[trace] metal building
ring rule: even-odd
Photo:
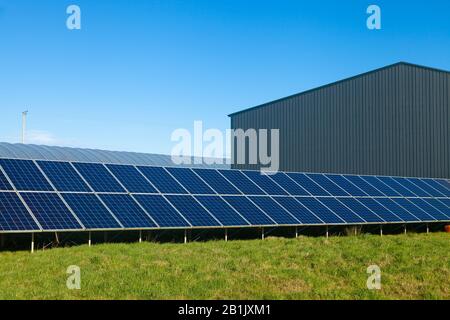
[[[291,171],[335,173],[450,178],[450,72],[402,62],[353,77],[235,113],[230,115],[232,129],[280,129],[280,171]],[[234,169],[258,169],[259,165],[241,165],[233,164]]]

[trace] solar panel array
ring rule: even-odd
[[[258,171],[225,170],[170,167],[161,167],[44,161],[0,159],[0,232],[14,232],[143,229],[248,227],[321,225],[353,225],[398,223],[439,222],[450,221],[450,182],[444,179],[429,179],[328,174],[285,173],[281,172],[271,175],[262,174]]]

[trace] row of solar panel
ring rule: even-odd
[[[450,221],[450,199],[416,198],[376,198],[322,197],[261,196],[157,195],[147,195],[74,193],[38,192],[0,192],[0,231],[26,231],[41,230],[46,231],[69,230],[140,229],[165,228],[218,227],[300,225],[324,225],[381,223],[401,223]]]
[[[210,169],[194,169],[171,167],[140,167],[120,165],[39,161],[0,159],[0,186],[0,190],[76,192],[120,193],[220,195],[271,195],[357,197],[400,197],[443,198],[450,197],[450,183],[444,179],[427,179],[378,176],[365,176],[326,174],[280,173],[272,175],[263,175],[257,171],[220,170]]]

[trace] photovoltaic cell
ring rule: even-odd
[[[286,191],[284,190],[279,186],[265,174],[260,172],[261,171],[242,171],[245,175],[269,195],[288,195]]]
[[[204,227],[209,226],[221,226],[192,196],[178,195],[168,195],[166,197],[186,219],[190,222],[192,226]]]
[[[311,195],[316,196],[330,196],[330,195],[327,191],[312,180],[305,175],[306,174],[298,173],[293,173],[289,172],[291,173],[285,173],[304,189],[308,191]]]
[[[268,225],[276,225],[276,223],[257,207],[247,198],[243,196],[225,196],[224,199],[248,221],[253,225],[259,226]]]
[[[26,192],[20,194],[44,230],[55,230],[53,231],[62,230],[79,230],[83,229],[76,219],[64,203],[56,193],[32,193]]]
[[[428,185],[434,189],[438,191],[446,197],[450,197],[450,189],[444,186],[444,185],[433,179],[420,179],[423,183]]]
[[[242,172],[235,170],[219,170],[220,173],[226,178],[236,187],[243,193],[247,195],[263,195],[266,193],[261,189],[246,176]]]
[[[348,223],[364,223],[365,221],[348,208],[345,206],[340,202],[334,198],[328,198],[322,197],[324,198],[318,198],[319,201],[337,215],[343,220]]]
[[[114,165],[108,164],[107,167],[113,174],[129,192],[134,193],[159,193],[145,178],[135,167],[126,165]]]
[[[0,195],[0,231],[29,231],[40,230],[38,226],[21,201],[17,195],[17,194],[10,192],[2,192]]]
[[[248,198],[253,202],[279,225],[298,225],[302,223],[295,218],[286,210],[270,197],[266,196],[254,196]]]
[[[216,170],[210,169],[192,169],[197,174],[209,185],[219,194],[224,195],[235,195],[242,193],[235,187]]]
[[[372,223],[383,222],[385,221],[381,218],[375,213],[358,201],[360,199],[352,198],[339,198],[340,203],[341,202],[359,216],[367,222]]]
[[[401,219],[390,210],[382,205],[378,202],[371,198],[358,198],[358,202],[359,201],[377,215],[387,222],[399,222],[404,221]]]
[[[91,192],[90,188],[86,184],[79,175],[73,168],[69,162],[40,161],[37,161],[38,165],[50,180],[55,187],[58,191],[69,192]]]
[[[341,175],[336,175],[326,174],[326,177],[332,181],[336,184],[342,189],[352,196],[367,196],[368,194],[362,190],[345,177]]]
[[[33,161],[29,160],[22,160],[0,159],[0,164],[3,168],[13,183],[17,190],[24,191],[53,191],[53,189],[34,163]]]
[[[325,223],[316,216],[309,210],[298,202],[298,201],[291,197],[273,197],[273,199],[279,203],[283,207],[287,210],[298,220],[303,224],[322,224]]]
[[[117,229],[122,228],[120,225],[106,208],[94,194],[83,194],[79,193],[73,194],[66,193],[61,195],[72,210],[82,223],[87,229]]]
[[[447,216],[447,219],[445,219],[443,216],[441,220],[450,220],[450,208],[445,205],[444,203],[437,199],[422,199],[426,202],[438,210],[442,213],[443,213],[446,218]]]
[[[210,212],[225,226],[245,226],[250,224],[243,219],[225,200],[218,196],[196,196],[196,199]]]
[[[130,195],[124,194],[103,194],[99,196],[106,205],[125,228],[153,228],[158,227],[151,219],[139,206],[133,199]]]
[[[399,193],[386,184],[376,177],[374,176],[361,176],[361,178],[371,185],[374,188],[378,190],[382,193],[382,195],[390,197],[397,197],[401,196]]]
[[[296,200],[298,201],[323,221],[326,223],[333,224],[341,224],[346,222],[343,220],[329,209],[316,199],[311,197],[297,197]]]
[[[81,163],[73,163],[76,168],[92,188],[97,192],[107,192],[124,193],[126,192],[117,181],[110,173],[103,164]]]
[[[423,210],[429,215],[433,217],[436,220],[447,220],[448,218],[446,215],[433,206],[430,202],[434,202],[432,201],[429,202],[424,199],[415,198],[411,198],[410,201]]]
[[[187,192],[175,179],[171,177],[169,173],[162,167],[145,167],[141,166],[137,168],[144,174],[146,178],[150,180],[153,185],[162,193],[177,194],[186,194]]]
[[[450,210],[450,199],[448,198],[444,198],[442,199],[438,199],[438,201],[442,203]],[[448,211],[446,211],[446,215],[450,217]]]
[[[406,222],[413,222],[420,221],[419,219],[410,213],[405,209],[389,198],[376,198],[374,200],[382,205],[388,209],[393,213]]]
[[[446,194],[439,191],[439,189],[436,189],[425,182],[423,182],[427,179],[411,178],[406,179],[408,180],[416,185],[425,192],[433,197],[444,197],[448,196]]]
[[[326,175],[320,174],[307,174],[307,176],[319,185],[329,193],[334,196],[349,196],[349,194],[325,176]]]
[[[444,179],[435,179],[435,181],[443,186],[448,190],[450,190],[450,182],[448,180]]]
[[[184,186],[186,190],[187,190],[192,194],[205,194],[210,195],[215,194],[214,190],[213,190],[198,177],[191,169],[183,168],[168,167],[167,169],[171,175],[175,177],[176,180]]]
[[[303,196],[304,195],[311,195],[293,180],[288,176],[285,173],[279,172],[269,177],[272,179],[285,190],[291,195]]]
[[[402,186],[403,187],[409,190],[413,195],[413,196],[422,197],[431,197],[431,195],[426,192],[419,187],[408,179],[404,178],[393,177],[392,179]]]
[[[133,195],[133,196],[160,227],[168,227],[172,228],[189,227],[189,223],[179,214],[163,196],[159,195]]]
[[[0,171],[0,190],[5,191],[9,191],[13,190],[12,186],[10,184],[4,174]]]
[[[349,175],[345,175],[344,177],[368,195],[374,197],[383,196],[385,195],[375,188],[365,180],[360,177],[361,176]]]
[[[416,195],[412,192],[402,185],[392,177],[378,176],[377,178],[392,189],[396,191],[399,195],[406,197],[415,197]]]
[[[410,213],[417,217],[420,221],[435,221],[435,219],[420,208],[415,205],[407,199],[405,198],[392,198],[394,199],[391,199],[404,208]]]

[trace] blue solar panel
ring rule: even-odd
[[[261,189],[246,176],[242,172],[235,170],[219,170],[220,173],[226,178],[243,193],[247,195],[263,195],[266,193]]]
[[[377,178],[392,189],[396,191],[399,195],[406,197],[415,197],[416,195],[401,184],[393,178],[391,177],[379,176]]]
[[[444,179],[434,179],[434,181],[435,181],[444,187],[445,189],[450,191],[450,182],[448,180]]]
[[[424,199],[415,198],[411,198],[410,201],[423,210],[429,215],[433,217],[436,220],[444,221],[448,219],[448,217],[443,213],[433,206],[430,202],[434,202],[432,201],[429,202]]]
[[[414,183],[412,183],[409,179],[403,178],[393,177],[392,179],[402,186],[402,187],[407,189],[409,192],[413,194],[413,196],[422,197],[431,197],[431,195],[426,192],[419,187]]]
[[[96,195],[92,194],[79,194],[81,193],[71,194],[66,193],[61,195],[72,210],[82,223],[87,229],[118,229],[122,227],[120,225],[97,197]]]
[[[330,195],[327,191],[312,180],[305,175],[306,174],[298,173],[293,173],[289,172],[291,173],[285,173],[304,189],[314,196],[330,196]]]
[[[348,208],[345,206],[340,202],[334,198],[328,198],[322,197],[324,198],[318,198],[319,201],[326,206],[343,220],[348,223],[364,223],[365,221]]]
[[[236,210],[248,221],[253,225],[257,225],[261,226],[268,225],[276,225],[276,223],[257,207],[247,198],[242,196],[225,196],[224,199]]]
[[[445,205],[450,211],[450,199],[448,198],[444,198],[446,199],[441,199],[437,200],[439,201]],[[446,215],[450,217],[448,211],[446,211]]]
[[[20,160],[0,159],[0,164],[3,168],[13,183],[17,190],[26,191],[53,191],[53,189],[33,161],[29,160]]]
[[[245,226],[250,224],[241,216],[226,202],[222,198],[218,196],[196,196],[196,199],[210,212],[220,221],[222,225],[227,226]]]
[[[307,174],[307,176],[319,185],[329,193],[334,196],[349,196],[349,194],[325,176],[326,175],[320,174]]]
[[[235,187],[216,170],[210,169],[192,169],[196,173],[207,183],[219,194],[226,195],[232,195],[241,194],[241,192]]]
[[[253,202],[279,225],[298,225],[302,223],[295,218],[286,210],[270,197],[266,196],[254,196],[248,198]]]
[[[391,199],[404,208],[410,213],[412,214],[420,220],[418,221],[435,221],[435,219],[428,214],[423,210],[415,205],[407,199],[405,198],[392,198],[394,199]]]
[[[323,224],[323,221],[322,221],[310,211],[305,207],[298,202],[298,201],[291,197],[273,197],[273,199],[279,203],[283,207],[287,210],[298,220],[303,224]]]
[[[384,194],[379,191],[366,181],[359,176],[351,175],[345,175],[344,177],[368,195],[371,196],[375,197],[380,196],[384,196]]]
[[[38,161],[38,164],[55,187],[58,191],[69,192],[90,192],[91,190],[71,165],[70,163],[66,162],[42,161]]]
[[[99,196],[106,205],[125,228],[153,228],[157,227],[153,220],[143,211],[130,195],[122,194],[103,194]]]
[[[399,218],[396,214],[387,208],[382,205],[378,202],[371,198],[358,198],[358,202],[359,201],[377,215],[387,222],[399,222],[403,221],[403,220]]]
[[[180,195],[168,195],[166,197],[177,210],[190,222],[192,226],[202,227],[211,226],[221,226],[221,224],[217,221],[196,201],[194,197],[190,196]]]
[[[160,167],[138,167],[139,171],[141,171],[161,193],[178,194],[187,194],[188,192],[172,177],[170,175],[164,168]]]
[[[2,192],[0,195],[0,231],[27,231],[40,230],[40,229],[19,198],[15,193],[6,192]]]
[[[332,181],[348,193],[353,196],[367,196],[368,194],[362,190],[345,177],[341,175],[326,174],[326,177]]]
[[[326,223],[333,224],[341,224],[346,222],[338,216],[320,202],[317,199],[309,197],[297,197],[296,199],[303,205],[312,212],[323,221]]]
[[[362,176],[360,177],[372,186],[372,187],[376,189],[382,193],[382,195],[390,197],[396,197],[401,196],[399,193],[381,181],[381,180],[374,176]]]
[[[5,190],[8,191],[13,190],[12,186],[11,185],[8,181],[4,174],[0,171],[0,190],[5,191]]]
[[[392,199],[388,198],[376,198],[374,200],[391,211],[393,213],[404,221],[407,222],[412,222],[419,221],[419,219],[413,215],[411,214],[405,209],[393,201]]]
[[[340,198],[339,201],[341,202],[359,216],[367,222],[372,223],[380,222],[384,222],[384,220],[377,215],[375,213],[365,206],[360,202],[354,198]]]
[[[445,187],[444,185],[433,179],[421,179],[422,182],[428,185],[434,189],[438,191],[447,197],[450,197],[450,189]]]
[[[446,217],[442,217],[442,220],[450,220],[450,208],[441,201],[437,199],[424,199],[424,201],[438,210]]]
[[[51,230],[55,231],[60,230],[78,230],[83,229],[74,216],[56,193],[21,193],[21,195],[28,206],[44,230]]]
[[[160,227],[167,227],[174,228],[185,227],[189,227],[190,225],[171,205],[163,196],[159,195],[133,195],[133,196]]]
[[[113,174],[129,192],[134,193],[159,193],[146,179],[136,168],[132,166],[120,165],[112,165],[108,164],[107,167]]]
[[[408,180],[416,185],[425,192],[433,197],[445,197],[447,196],[445,192],[444,193],[439,191],[439,190],[431,186],[424,181],[428,179],[411,178],[406,179]]]
[[[180,168],[170,167],[166,168],[172,176],[174,176],[176,180],[184,186],[186,190],[187,190],[192,194],[205,194],[210,195],[215,194],[214,190],[213,190],[206,184],[190,169],[184,168]]]
[[[124,193],[126,192],[117,181],[110,173],[103,164],[79,163],[74,163],[75,167],[89,184],[96,192],[113,192]]]
[[[291,195],[301,196],[304,195],[310,195],[309,193],[293,180],[287,175],[285,173],[279,172],[269,177],[272,179],[285,190]]]
[[[288,195],[288,193],[284,190],[272,180],[265,174],[259,171],[243,171],[244,174],[249,178],[257,185],[268,194],[273,195]]]

